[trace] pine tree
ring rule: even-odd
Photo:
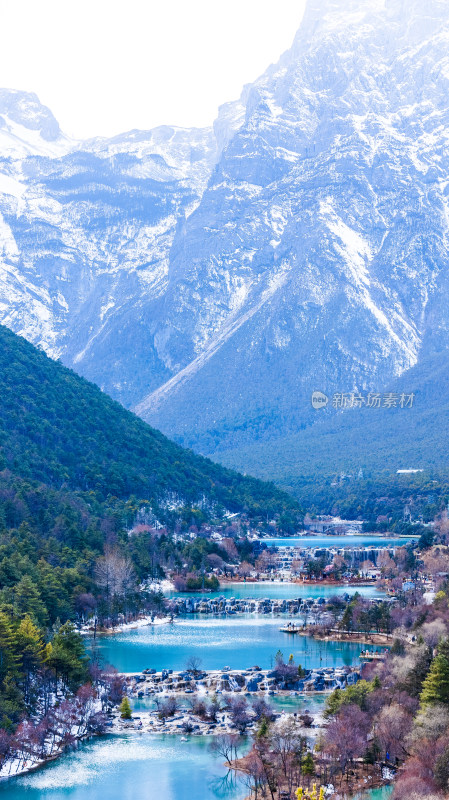
[[[275,656],[275,662],[277,666],[284,663],[284,657],[282,652],[279,648]]]
[[[21,675],[21,682],[23,686],[24,695],[26,703],[30,701],[31,676],[42,664],[44,659],[45,653],[44,647],[40,631],[32,621],[28,615],[21,622],[16,632],[16,637],[17,651],[19,655],[19,668]]]
[[[39,591],[29,575],[24,575],[14,588],[14,614],[19,617],[30,616],[36,620],[40,624],[44,626],[48,621],[47,611],[43,602]]]
[[[119,708],[122,719],[126,719],[127,720],[132,719],[132,712],[130,704],[128,699],[125,695],[122,700]]]
[[[22,694],[15,681],[12,675],[7,675],[1,685],[0,698],[0,723],[1,727],[8,731],[13,731],[15,726],[23,715],[24,709],[23,698]]]
[[[55,671],[56,681],[61,677],[64,682],[72,691],[78,688],[88,678],[87,669],[87,663],[88,658],[85,651],[85,647],[82,638],[75,629],[72,623],[68,622],[61,626],[59,630],[53,638],[51,650],[46,653],[46,662],[49,667]]]
[[[342,704],[343,700],[342,690],[338,686],[329,696],[327,699],[324,713],[324,717],[327,718],[331,716],[335,716],[339,710]]]
[[[440,655],[444,655],[449,662],[449,639],[445,638],[441,639],[438,645],[438,654]]]
[[[0,684],[4,681],[7,675],[14,677],[17,675],[16,639],[11,625],[7,615],[0,611]]]
[[[311,752],[308,752],[305,756],[301,764],[301,771],[303,775],[310,776],[314,775],[315,771],[315,766],[313,757]]]
[[[267,735],[269,731],[269,723],[266,716],[263,716],[260,721],[259,727],[255,736],[259,739],[266,738]]]
[[[446,656],[440,653],[433,660],[429,671],[424,681],[422,691],[420,696],[421,706],[440,704],[449,704],[449,661]]]

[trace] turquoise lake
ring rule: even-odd
[[[5,782],[0,787],[0,796],[5,800],[93,800],[218,800],[243,800],[247,792],[242,783],[236,783],[235,779],[225,780],[228,773],[221,760],[210,753],[210,739],[197,737],[181,744],[179,737],[136,734],[109,737],[85,743],[58,761],[34,773]]]
[[[340,548],[383,547],[402,546],[411,541],[417,541],[417,537],[388,537],[364,535],[346,535],[331,536],[325,535],[278,538],[266,538],[261,540],[269,547],[278,547],[285,546],[289,547],[314,548]]]
[[[210,739],[195,737],[183,743],[179,737],[141,734],[102,737],[83,744],[57,761],[35,772],[0,784],[0,796],[6,800],[162,800],[244,800],[248,793],[247,788],[230,774],[220,759],[210,753]],[[293,652],[296,662],[306,667],[353,665],[357,660],[363,645],[345,643],[317,642],[308,637],[291,636],[278,631],[286,617],[241,615],[225,618],[191,615],[170,625],[148,626],[117,635],[98,637],[96,644],[104,660],[125,672],[139,671],[146,667],[182,669],[191,655],[199,656],[204,668],[220,668],[228,665],[239,670],[257,664],[263,668],[271,667],[277,650],[281,648],[286,658]],[[354,587],[308,586],[284,583],[229,585],[215,594],[239,597],[324,597],[358,591],[365,596],[380,595],[374,587]],[[276,709],[289,711],[320,711],[326,699],[321,696],[270,697]],[[132,700],[135,712],[152,706],[151,698]],[[387,800],[387,794],[383,791],[367,796],[372,800]]]
[[[194,593],[178,593],[174,591],[165,593],[167,597],[200,597],[204,599],[223,596],[227,598],[232,597],[239,599],[251,598],[258,599],[266,598],[275,599],[313,598],[328,597],[347,594],[352,595],[357,592],[365,597],[381,597],[385,595],[374,586],[357,586],[341,585],[337,586],[318,584],[307,584],[284,582],[272,582],[268,581],[256,583],[247,582],[223,583],[217,592],[208,592],[202,595]]]
[[[248,792],[243,783],[234,779],[223,765],[210,751],[210,741],[202,737],[196,737],[182,743],[177,736],[132,735],[110,736],[83,744],[61,759],[36,772],[1,783],[0,796],[6,800],[244,800]],[[387,800],[392,791],[388,787],[364,794],[364,800]]]
[[[308,712],[312,714],[317,714],[323,711],[328,696],[321,694],[311,694],[309,695],[297,695],[293,696],[287,695],[270,696],[268,700],[270,704],[277,711],[284,711],[288,713],[303,713]],[[155,700],[150,697],[137,698],[133,696],[130,700],[133,711],[136,713],[153,710],[156,706]],[[184,705],[182,701],[179,706],[183,709]],[[189,708],[188,703],[186,703],[185,708]]]
[[[320,642],[308,637],[290,635],[279,631],[286,617],[242,615],[225,618],[196,617],[192,615],[186,619],[181,619],[172,624],[150,625],[112,636],[98,636],[96,645],[104,661],[124,672],[136,672],[146,668],[171,668],[177,670],[185,668],[188,658],[193,655],[199,657],[203,669],[220,669],[226,665],[234,669],[244,669],[256,664],[266,670],[272,666],[276,652],[280,649],[286,658],[293,652],[295,660],[305,668],[350,665],[355,663],[364,646],[353,643]]]

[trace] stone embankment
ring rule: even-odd
[[[227,597],[222,596],[212,598],[194,596],[190,597],[178,597],[170,599],[167,604],[167,609],[175,614],[196,613],[223,615],[233,615],[246,613],[269,614],[319,614],[326,602],[324,597],[315,599],[307,598],[281,599],[263,598],[259,599]]]
[[[360,669],[350,667],[313,669],[305,672],[303,676],[286,675],[280,670],[262,670],[257,666],[244,670],[234,670],[228,669],[205,671],[174,671],[166,669],[159,672],[149,668],[139,673],[124,675],[126,692],[129,697],[150,697],[155,695],[186,694],[212,695],[226,693],[241,693],[250,695],[254,693],[277,694],[330,691],[338,687],[343,688],[358,681],[360,677]]]
[[[137,731],[145,733],[182,735],[181,741],[186,741],[188,736],[214,736],[226,734],[238,734],[239,730],[229,710],[220,708],[213,719],[206,719],[199,716],[188,706],[179,705],[171,716],[162,716],[157,709],[134,712],[131,720],[123,720],[118,711],[114,711],[110,724],[110,730],[114,733]],[[311,714],[306,708],[301,712],[287,713],[283,711],[278,712],[271,708],[271,719],[286,721],[290,718],[301,726],[303,717],[309,717],[307,724],[303,731],[304,735],[315,738],[319,729],[323,723],[321,714]],[[248,723],[245,729],[246,734],[255,734],[260,718],[254,709],[250,705],[247,710],[248,718]]]

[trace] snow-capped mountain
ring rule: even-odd
[[[296,429],[316,417],[309,400],[314,388],[330,393],[382,388],[416,363],[422,353],[448,346],[447,279],[449,145],[449,7],[443,2],[362,0],[311,1],[292,48],[245,93],[246,120],[225,148],[200,203],[175,240],[171,258],[172,276],[165,298],[166,317],[157,330],[159,355],[171,368],[174,376],[137,406],[138,411],[173,435],[186,430],[185,441],[214,452],[245,443]]]
[[[3,91],[0,100],[0,320],[37,345],[105,385],[114,372],[113,384],[106,387],[119,395],[123,383],[125,403],[140,398],[135,378],[140,374],[145,390],[151,383],[151,342],[147,342],[145,310],[148,299],[163,296],[167,283],[169,255],[176,229],[199,202],[218,152],[212,129],[190,130],[162,127],[149,132],[133,131],[110,140],[98,139],[77,143],[64,137],[50,112],[28,93]],[[131,320],[128,341],[119,338],[121,333]],[[140,341],[142,360],[140,364],[135,340]],[[132,364],[131,371],[120,371],[124,363]]]
[[[309,401],[313,391],[381,390],[424,358],[448,348],[449,127],[449,7],[446,0],[311,0],[291,49],[236,101],[223,107],[212,130],[163,129],[77,143],[65,140],[49,111],[39,106],[34,95],[0,93],[0,133],[12,149],[0,142],[0,321],[37,343],[183,443],[212,454],[293,432],[317,419]]]
[[[0,89],[0,157],[16,160],[31,156],[46,156],[55,157],[64,155],[75,147],[75,143],[63,135],[60,130],[59,125],[49,109],[41,105],[35,94],[5,89]]]

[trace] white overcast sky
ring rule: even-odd
[[[0,51],[0,87],[35,91],[43,103],[50,107],[65,133],[78,138],[100,135],[112,135],[134,128],[149,128],[161,124],[204,126],[213,123],[219,104],[238,98],[244,84],[253,81],[290,46],[303,15],[305,0],[149,0],[17,0],[0,0],[0,23],[2,31]]]

